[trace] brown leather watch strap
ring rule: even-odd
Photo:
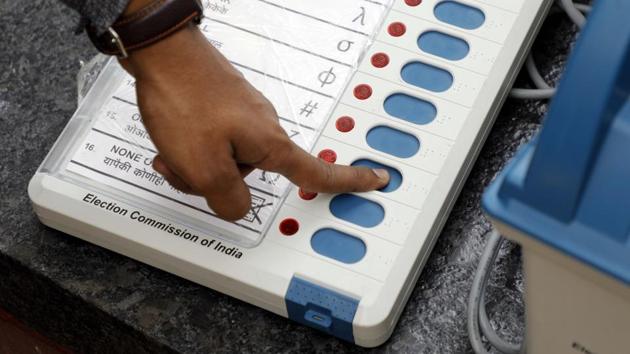
[[[177,31],[191,21],[199,24],[203,15],[203,8],[199,0],[155,0],[155,1],[130,15],[120,18],[104,33],[98,36],[88,24],[87,31],[90,38],[98,50],[106,54],[124,57],[131,51],[145,47]]]

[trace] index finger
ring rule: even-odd
[[[381,188],[388,184],[389,180],[389,175],[387,170],[383,169],[372,169],[365,167],[358,167],[339,165],[327,162],[321,159],[314,157],[293,143],[286,154],[282,157],[281,161],[277,161],[272,170],[285,176],[292,182],[300,187],[311,192],[337,193],[342,192],[360,192],[369,191]]]

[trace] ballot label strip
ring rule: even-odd
[[[301,1],[259,0],[260,1],[204,2],[205,17],[200,27],[208,39],[244,76],[253,86],[265,94],[277,110],[279,122],[292,140],[305,150],[310,151],[338,99],[358,64],[359,59],[371,40],[389,6],[388,2],[356,0],[340,2],[328,0],[315,3]],[[203,198],[184,194],[170,186],[151,166],[157,151],[144,125],[136,103],[135,82],[131,76],[127,76],[106,100],[91,130],[77,147],[67,166],[67,170],[154,203],[191,216],[216,228],[218,236],[227,236],[237,243],[244,238],[246,244],[253,244],[261,238],[279,207],[290,182],[279,174],[257,170],[244,179],[250,188],[252,199],[250,211],[244,218],[234,223],[226,222],[216,217]]]

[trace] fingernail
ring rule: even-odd
[[[385,169],[373,169],[374,174],[380,179],[384,181],[388,181],[389,179],[389,174],[387,170]]]

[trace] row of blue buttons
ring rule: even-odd
[[[420,141],[412,135],[386,126],[379,126],[370,130],[367,135],[367,142],[370,147],[400,158],[407,158],[412,156],[420,150]],[[437,109],[434,104],[422,99],[401,93],[396,93],[386,98],[383,104],[386,112],[393,116],[415,124],[422,125],[432,122],[437,115]],[[453,82],[453,75],[446,70],[418,61],[405,64],[401,70],[401,76],[404,81],[415,86],[435,92],[442,92],[448,90]],[[470,48],[466,41],[438,31],[429,31],[421,34],[418,38],[418,45],[420,49],[428,53],[450,60],[462,60],[468,53]],[[445,1],[440,3],[435,7],[434,12],[437,18],[447,23],[467,29],[474,29],[479,27],[485,22],[485,15],[478,9],[453,1]]]
[[[384,102],[384,109],[390,115],[415,124],[424,125],[433,121],[437,115],[437,109],[434,104],[422,99],[401,93],[396,93],[386,98]],[[413,156],[419,151],[420,143],[414,136],[385,126],[380,126],[370,130],[367,136],[368,145],[375,149],[400,158],[407,158]],[[453,76],[447,71],[425,63],[416,61],[406,64],[401,71],[401,76],[404,81],[421,88],[436,92],[443,92],[450,88],[453,82]],[[447,35],[437,32],[428,32],[419,38],[435,34],[435,38]],[[450,45],[434,45],[432,49],[442,50]],[[449,53],[455,53],[452,49]],[[467,43],[462,41],[467,47]]]
[[[428,124],[436,117],[437,111],[436,107],[429,102],[418,98],[402,94],[396,94],[387,98],[384,103],[385,112],[393,116],[417,124]],[[417,61],[405,65],[401,71],[401,76],[404,81],[412,85],[435,92],[443,92],[450,88],[453,82],[453,77],[450,72],[432,65]],[[418,47],[425,52],[452,61],[457,61],[466,57],[471,49],[465,40],[434,30],[420,34],[417,41]],[[442,21],[466,29],[474,29],[480,27],[485,22],[485,15],[478,9],[452,1],[445,1],[438,4],[434,10],[435,16]]]
[[[404,94],[395,94],[385,99],[384,108],[387,113],[393,116],[415,124],[428,124],[437,116],[437,108],[430,102]],[[402,67],[401,76],[404,81],[414,86],[434,92],[443,92],[449,89],[453,83],[453,75],[446,70],[418,61],[414,61]],[[436,31],[422,33],[418,40],[419,47],[425,52],[451,60],[461,60],[469,53],[469,47],[466,41]]]
[[[343,232],[328,227],[317,231],[311,238],[311,246],[318,253],[345,263],[354,263],[363,258],[366,252],[366,245],[362,240]],[[384,220],[385,212],[380,204],[352,194],[342,194],[334,197],[331,201],[329,207],[332,214],[341,219],[366,228],[377,226]],[[420,141],[413,135],[385,126],[377,126],[369,131],[366,138],[369,146],[375,149],[400,158],[407,158],[416,154],[420,148]],[[415,124],[428,124],[437,116],[437,109],[432,103],[406,94],[397,93],[390,96],[384,101],[384,108],[387,113],[393,116]],[[415,86],[435,92],[443,92],[450,88],[453,82],[453,76],[447,71],[425,63],[415,61],[405,65],[401,71],[401,76],[404,81]],[[453,61],[460,60],[467,56],[470,48],[466,41],[437,31],[428,31],[418,37],[418,47],[425,52]],[[480,10],[452,1],[443,1],[435,7],[434,14],[441,21],[467,29],[474,29],[480,27],[486,19]],[[398,170],[367,159],[357,160],[353,165],[375,168],[386,168],[390,173],[390,183],[381,191],[390,192],[398,188],[402,182],[402,176]]]

